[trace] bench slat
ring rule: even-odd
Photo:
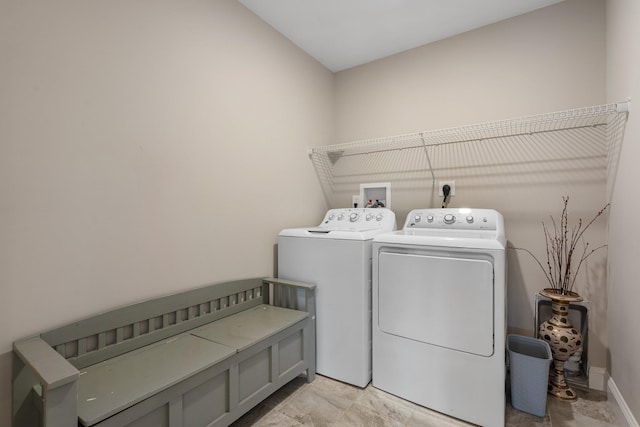
[[[115,309],[41,334],[44,340],[54,347],[60,344],[83,337],[94,335],[123,326],[133,324],[142,320],[153,318],[207,301],[215,300],[244,290],[262,287],[262,280],[258,278],[253,278],[217,284],[181,292]]]
[[[254,307],[262,303],[261,299],[257,298],[241,303],[235,303],[238,293],[250,290],[254,291],[264,286],[261,279],[246,279],[214,285],[135,304],[95,316],[42,334],[42,338],[51,345],[77,368],[82,368],[139,348],[243,310]],[[203,316],[189,316],[189,308],[200,304],[204,301],[216,301],[220,310],[211,310]],[[78,351],[78,339],[98,336],[98,346],[90,351]],[[135,335],[134,327],[141,322],[148,322],[148,333]]]

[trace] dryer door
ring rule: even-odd
[[[378,266],[378,328],[383,332],[425,343],[483,356],[491,356],[493,352],[494,316],[493,294],[494,279],[492,262],[488,259],[466,258],[462,254],[458,257],[454,254],[432,255],[380,252]]]

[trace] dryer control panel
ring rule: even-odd
[[[406,229],[447,229],[470,230],[497,230],[502,225],[502,216],[497,211],[489,209],[449,208],[442,209],[420,209],[412,210],[407,217],[404,227]]]
[[[317,227],[322,229],[335,230],[365,231],[370,230],[381,230],[390,231],[395,229],[396,222],[395,215],[391,210],[384,208],[347,208],[343,209],[331,209],[326,213],[322,223]]]

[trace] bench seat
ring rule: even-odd
[[[234,355],[238,350],[185,333],[162,342],[153,344],[108,360],[81,370],[78,382],[78,417],[83,426],[91,426],[204,370]]]
[[[280,307],[262,304],[256,307],[214,322],[193,330],[191,334],[204,339],[227,346],[235,348],[239,351],[243,351],[257,342],[273,336],[291,326],[309,317],[307,312],[288,309]]]
[[[78,385],[78,416],[82,426],[91,426],[210,367],[292,326],[308,317],[309,313],[263,304],[256,307],[219,320],[162,342],[156,343],[105,361],[81,370]]]

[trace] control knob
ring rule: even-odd
[[[427,217],[427,221],[430,223],[432,223],[434,219],[434,216],[432,215],[428,215]]]
[[[354,222],[358,220],[359,214],[355,212],[350,214],[349,218],[351,222]]]
[[[466,219],[467,223],[471,224],[475,221],[474,220],[473,216],[470,215],[466,217]]]
[[[384,218],[383,214],[378,214],[376,217],[376,221],[380,221]]]
[[[416,215],[414,219],[414,220],[416,223],[421,221],[421,217],[420,215]]]
[[[443,219],[444,223],[447,224],[452,224],[454,223],[456,219],[454,215],[450,214],[446,214]]]
[[[372,214],[367,214],[366,217],[366,221],[369,221],[373,219],[374,215]]]

